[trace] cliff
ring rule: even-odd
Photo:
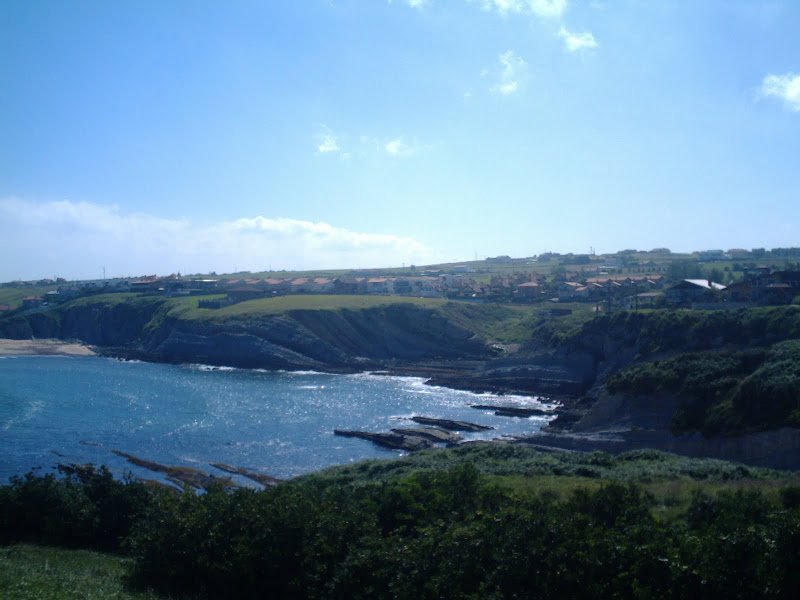
[[[222,320],[187,318],[175,313],[168,300],[153,298],[124,302],[111,302],[101,297],[11,319],[0,323],[0,337],[16,338],[42,337],[79,340],[106,353],[161,362],[192,362],[251,368],[285,369],[356,370],[382,368],[396,361],[488,359],[494,352],[472,332],[452,322],[433,309],[406,303],[386,304],[363,309],[297,310],[246,318]]]

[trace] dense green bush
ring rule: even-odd
[[[593,469],[597,476],[647,481],[683,474],[697,480],[758,479],[762,471],[719,461],[697,461],[645,449],[616,457],[602,453],[551,455],[509,444],[417,454],[397,461],[371,461],[298,478],[266,491],[213,489],[202,495],[147,488],[129,481],[114,481],[106,471],[78,470],[66,478],[27,476],[0,488],[0,541],[5,544],[24,539],[59,545],[115,548],[132,555],[131,581],[172,595],[203,598],[702,598],[790,598],[796,592],[800,570],[800,495],[792,485],[768,498],[758,491],[696,493],[680,513],[665,519],[653,497],[636,484],[603,481],[591,488],[579,487],[562,497],[533,487],[501,486],[484,472],[524,473],[535,467],[543,473],[574,476],[580,469]]]
[[[150,502],[150,493],[146,487],[129,479],[118,482],[104,466],[98,470],[82,467],[74,476],[60,479],[51,474],[36,477],[32,472],[23,477],[11,477],[10,485],[0,487],[0,545],[23,541],[68,547],[116,551],[128,537],[134,524]]]

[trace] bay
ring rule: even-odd
[[[162,464],[189,466],[219,475],[208,463],[226,463],[282,478],[367,458],[388,458],[401,453],[377,447],[364,440],[334,436],[334,428],[379,431],[414,425],[407,417],[418,415],[469,421],[496,427],[488,432],[462,434],[467,439],[484,439],[533,433],[547,423],[547,417],[513,418],[495,416],[492,411],[471,409],[470,404],[500,403],[543,408],[547,406],[534,398],[510,396],[497,397],[424,385],[422,378],[362,374],[346,375],[309,372],[284,372],[121,361],[102,357],[20,356],[0,358],[0,482],[37,468],[50,473],[58,463],[105,464],[115,473],[155,479],[158,475],[131,464],[111,452],[116,450]]]

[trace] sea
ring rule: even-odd
[[[115,474],[158,480],[164,475],[133,465],[111,451],[118,451],[164,465],[193,467],[220,476],[226,475],[209,464],[222,463],[284,479],[335,465],[368,459],[398,457],[404,452],[380,448],[366,440],[334,436],[334,429],[379,431],[416,426],[409,418],[416,415],[469,421],[495,427],[487,432],[461,434],[468,440],[497,438],[534,433],[547,423],[548,417],[515,418],[495,416],[492,410],[471,408],[473,404],[498,404],[545,408],[552,407],[543,399],[508,395],[500,397],[425,385],[423,378],[369,374],[331,374],[315,372],[290,372],[124,361],[99,356],[0,356],[0,483],[6,484],[11,476],[55,472],[58,464],[104,464]]]

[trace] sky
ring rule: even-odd
[[[391,267],[462,261],[499,255],[526,257],[546,252],[581,253],[668,247],[674,251],[800,246],[800,3],[795,0],[298,0],[292,1],[5,0],[0,7],[0,281],[49,277],[92,279],[150,274]]]

